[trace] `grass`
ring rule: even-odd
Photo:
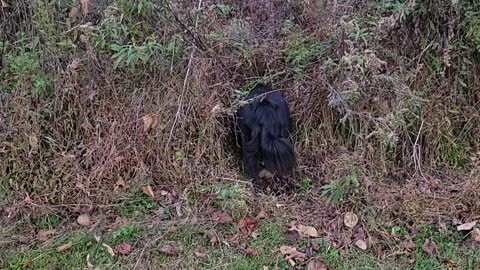
[[[284,235],[286,224],[273,220],[263,220],[259,227],[260,236],[254,240],[241,236],[239,246],[225,244],[231,236],[240,232],[232,224],[222,225],[216,228],[204,225],[181,225],[170,228],[155,226],[145,231],[145,227],[134,224],[127,225],[115,231],[103,235],[98,243],[91,234],[82,230],[74,230],[41,244],[35,244],[23,248],[23,253],[13,249],[2,259],[3,267],[7,269],[77,269],[87,267],[87,254],[91,263],[100,269],[119,268],[122,263],[124,268],[132,267],[139,259],[142,263],[144,258],[148,258],[149,264],[148,269],[169,269],[176,266],[180,269],[258,269],[269,268],[288,269],[288,264],[278,250],[281,245],[297,246],[302,251],[310,241],[317,241],[319,249],[312,254],[310,258],[319,258],[335,269],[357,269],[361,265],[363,269],[449,269],[446,259],[453,262],[461,269],[473,269],[480,264],[480,250],[470,249],[462,245],[465,235],[458,232],[443,235],[437,232],[430,226],[424,226],[412,240],[417,246],[410,253],[387,259],[377,257],[372,250],[362,251],[355,247],[344,249],[342,256],[339,250],[321,238],[311,240],[301,239],[294,243],[288,242]],[[135,251],[128,256],[118,255],[111,257],[103,243],[113,247],[124,242],[130,243]],[[422,245],[429,238],[438,245],[439,254],[431,255],[422,250]],[[159,252],[162,246],[167,244],[175,246],[178,253],[172,256]],[[243,254],[241,246],[253,248],[259,253],[255,256],[247,256]],[[74,244],[71,249],[61,252],[56,251],[56,247],[70,241]],[[140,252],[146,242],[150,244],[145,254]],[[211,244],[211,236],[217,236],[221,241]],[[143,244],[138,240],[143,240]]]

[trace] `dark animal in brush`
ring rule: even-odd
[[[260,179],[259,175],[260,169],[259,160],[263,161],[265,169],[275,176],[274,178],[282,180],[293,174],[296,166],[296,159],[293,146],[290,140],[290,134],[292,131],[292,126],[289,109],[285,99],[279,91],[274,91],[271,87],[261,84],[257,84],[254,89],[250,92],[246,98],[246,104],[241,107],[236,114],[236,121],[237,125],[240,130],[242,153],[242,159],[248,175],[252,180],[253,187],[258,190]]]

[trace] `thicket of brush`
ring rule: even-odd
[[[296,131],[294,137],[301,173],[320,184],[329,165],[323,163],[325,156],[342,153],[355,154],[370,168],[391,175],[423,173],[429,168],[455,168],[477,176],[480,159],[480,4],[477,0],[463,1],[311,1],[255,0],[195,1],[117,0],[91,1],[88,11],[77,1],[2,0],[0,10],[1,25],[0,116],[0,196],[23,200],[26,196],[38,203],[108,203],[116,199],[111,191],[120,178],[132,190],[148,182],[158,185],[188,187],[241,178],[239,162],[231,132],[232,113],[255,81],[268,81],[286,94],[291,105]]]

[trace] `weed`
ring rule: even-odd
[[[118,244],[124,242],[132,242],[142,230],[137,224],[133,223],[126,226],[122,227],[118,230],[113,232],[111,237],[114,244]]]
[[[325,185],[321,187],[322,193],[323,196],[327,196],[327,199],[331,202],[337,203],[343,201],[346,195],[356,191],[359,185],[357,177],[357,169],[354,169],[346,176],[331,182],[330,184]]]
[[[154,209],[158,208],[158,203],[152,198],[142,193],[136,193],[138,194],[131,199],[130,199],[123,202],[122,205],[120,212],[121,212],[122,216],[128,217],[132,215],[134,212],[138,211],[144,214]]]
[[[36,223],[36,227],[42,229],[51,229],[55,228],[60,224],[61,220],[61,219],[58,215],[52,214],[46,214],[48,215],[44,215],[39,218]]]
[[[215,204],[222,209],[226,210],[234,216],[237,217],[241,216],[247,207],[246,202],[246,196],[247,194],[245,188],[235,184],[233,185],[222,185],[216,188],[215,195]]]

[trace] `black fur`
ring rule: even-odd
[[[255,88],[250,92],[246,99],[249,103],[241,107],[236,114],[236,121],[240,131],[242,150],[242,159],[247,172],[255,188],[259,188],[259,177],[260,167],[258,158],[264,162],[265,169],[275,175],[276,177],[283,178],[292,174],[296,166],[296,160],[293,146],[290,140],[290,134],[292,131],[292,125],[288,105],[282,95],[268,86],[257,84]]]

